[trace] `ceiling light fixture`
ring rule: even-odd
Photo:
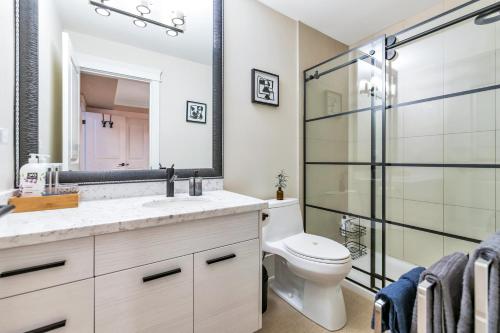
[[[108,9],[104,8],[106,5],[105,6],[104,1],[108,1],[106,0],[100,0],[101,5],[104,6],[104,7],[98,6],[96,4],[95,11],[96,13],[102,16],[106,16],[106,17],[111,15],[111,13]]]
[[[174,30],[168,29],[167,31],[166,29],[166,34],[171,37],[175,37],[178,36],[178,32]]]
[[[95,10],[96,13],[102,16],[110,16],[110,14],[111,14],[109,10],[102,8],[96,7]]]
[[[133,22],[137,27],[144,28],[148,25],[147,24],[145,21],[137,19],[136,18]]]
[[[137,11],[142,15],[143,15],[147,14],[146,15],[151,13],[151,11],[149,7],[145,5],[139,5],[137,6],[136,7]]]
[[[105,0],[88,0],[90,5],[95,7],[96,13],[103,16],[110,16],[112,12],[118,14],[126,16],[133,19],[133,24],[138,27],[145,28],[148,24],[166,29],[166,34],[171,37],[175,37],[179,35],[179,33],[184,33],[186,20],[182,12],[175,11],[171,12],[175,15],[171,16],[170,15],[172,24],[167,24],[144,16],[151,13],[150,2],[146,1],[141,1],[141,4],[137,5],[136,9],[139,14],[125,10],[121,8],[105,4]]]
[[[175,12],[174,10],[174,16],[171,20],[174,25],[177,26],[181,26],[185,24],[185,17],[183,13],[179,11]]]

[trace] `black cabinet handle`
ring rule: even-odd
[[[58,322],[42,327],[32,330],[24,332],[26,333],[43,333],[47,332],[60,328],[64,327],[66,324],[66,320],[63,320]]]
[[[232,253],[234,254],[231,254],[217,258],[207,260],[206,263],[209,265],[223,261],[231,259],[236,257],[236,254]]]
[[[63,261],[59,261],[51,263],[45,264],[29,267],[13,270],[0,273],[0,278],[4,278],[12,276],[24,274],[42,270],[63,266],[65,265],[66,260],[61,260]]]
[[[143,281],[144,283],[161,278],[176,274],[181,273],[181,268],[177,268],[172,270],[144,277],[143,276]]]

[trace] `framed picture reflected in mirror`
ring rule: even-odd
[[[186,104],[186,121],[189,122],[199,123],[206,124],[207,105],[208,104],[191,101],[187,101]]]

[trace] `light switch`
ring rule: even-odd
[[[8,144],[8,129],[6,128],[0,128],[0,144]]]

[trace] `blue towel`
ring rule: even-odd
[[[406,333],[410,332],[413,310],[419,278],[421,273],[426,269],[422,267],[417,267],[402,275],[399,280],[380,290],[375,296],[375,300],[381,299],[386,302],[382,315],[382,325],[383,331],[387,330],[391,330],[392,333]],[[372,328],[374,328],[374,319],[372,316]]]

